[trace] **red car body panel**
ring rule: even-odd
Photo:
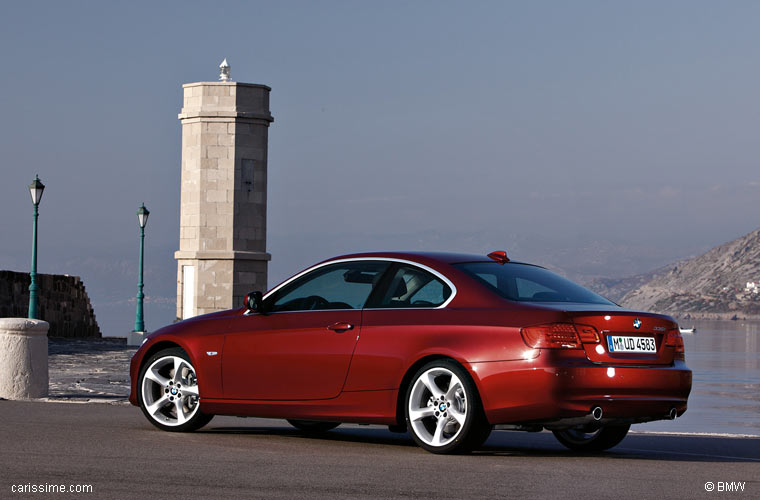
[[[139,371],[149,356],[173,344],[186,351],[197,372],[202,412],[213,414],[340,421],[391,425],[403,422],[398,407],[404,381],[420,363],[437,356],[455,359],[469,372],[477,388],[490,424],[525,423],[580,416],[599,405],[609,417],[663,418],[672,407],[683,414],[691,387],[691,371],[665,342],[666,332],[678,327],[671,317],[630,311],[618,307],[583,304],[542,304],[514,302],[498,297],[451,263],[485,261],[482,256],[449,254],[373,253],[340,257],[326,262],[348,259],[401,259],[429,267],[449,279],[457,289],[454,298],[442,308],[331,310],[246,315],[245,308],[214,313],[173,324],[151,334],[134,355],[130,369],[132,382],[131,403],[137,405]],[[596,327],[601,341],[578,349],[530,349],[519,332],[525,326],[563,322]],[[657,354],[615,354],[596,350],[611,335],[655,337]],[[351,329],[333,330],[327,328],[338,323],[350,324]],[[641,318],[641,329],[632,329],[632,318]]]
[[[524,423],[582,416],[588,414],[590,409],[596,406],[603,408],[605,417],[635,417],[658,416],[665,418],[671,408],[675,408],[680,416],[687,409],[687,400],[691,386],[691,372],[682,361],[672,366],[653,369],[646,367],[614,367],[614,372],[609,372],[610,366],[599,366],[588,361],[581,351],[575,351],[574,356],[567,353],[543,352],[536,359],[510,362],[477,363],[471,364],[471,372],[477,374],[478,386],[486,408],[487,417],[491,423]]]
[[[347,376],[353,352],[361,331],[362,310],[345,310],[337,311],[325,310],[305,313],[297,312],[267,315],[244,316],[231,323],[225,335],[222,376],[225,398],[230,399],[280,400],[306,400],[335,398],[340,394]],[[327,328],[337,323],[345,323],[353,328],[342,331],[334,331]]]

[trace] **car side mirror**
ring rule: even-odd
[[[249,311],[254,312],[261,314],[264,314],[263,307],[263,293],[259,291],[255,291],[250,293],[245,296],[244,303],[246,307]]]

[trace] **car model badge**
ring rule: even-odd
[[[639,318],[635,318],[633,322],[633,325],[635,329],[640,329],[640,328],[642,324],[641,320]]]

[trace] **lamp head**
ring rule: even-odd
[[[33,203],[35,206],[39,204],[44,190],[45,188],[44,184],[40,181],[38,176],[36,176],[34,181],[29,185],[29,188]]]
[[[138,221],[140,228],[145,228],[150,213],[143,203],[141,207],[138,209],[137,213]]]

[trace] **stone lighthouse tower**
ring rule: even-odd
[[[183,107],[179,116],[182,128],[180,246],[175,255],[178,265],[177,318],[184,318],[240,306],[246,293],[253,290],[265,290],[267,283],[267,264],[271,257],[266,251],[267,169],[268,127],[273,120],[269,108],[270,87],[263,85],[229,81],[229,66],[225,60],[220,67],[220,81],[183,84],[184,94]]]

